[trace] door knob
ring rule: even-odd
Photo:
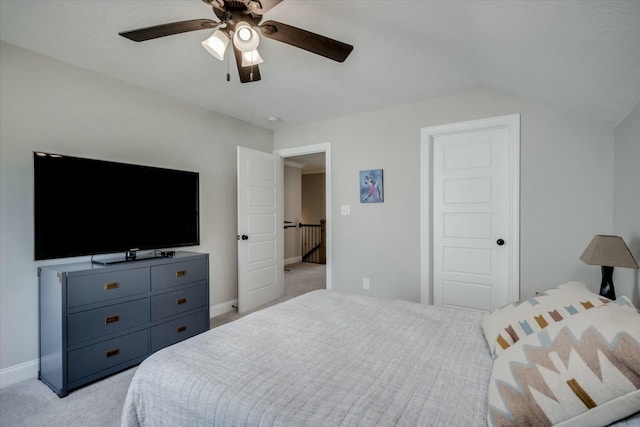
[[[241,238],[243,239],[241,240],[248,240],[249,237],[248,236],[243,234]]]
[[[505,241],[502,239],[498,239],[496,243],[500,246],[504,245]]]

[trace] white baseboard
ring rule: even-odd
[[[212,306],[210,306],[210,318],[211,318],[236,310],[235,306],[237,307],[238,302],[236,298],[235,300],[228,301],[223,303]]]
[[[288,258],[284,260],[284,265],[287,265],[302,262],[302,258],[301,256],[297,256],[297,257]]]
[[[4,388],[10,385],[23,381],[35,378],[37,378],[38,374],[39,363],[38,359],[16,365],[0,370],[0,388]]]

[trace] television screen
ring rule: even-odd
[[[199,173],[193,172],[34,152],[34,184],[35,260],[120,252],[135,249],[145,250],[199,245]]]

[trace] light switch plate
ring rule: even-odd
[[[346,216],[350,215],[350,205],[341,205],[341,215]]]

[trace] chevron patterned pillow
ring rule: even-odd
[[[527,298],[504,306],[484,316],[482,326],[492,357],[496,358],[504,351],[525,337],[543,329],[550,325],[559,323],[581,312],[610,303],[610,300],[590,291],[584,283],[578,282],[569,282]]]
[[[525,425],[548,426],[560,424],[564,427],[573,426],[604,426],[640,411],[640,315],[627,298],[622,297],[613,303],[577,314],[560,323],[554,324],[521,339],[495,359],[489,387],[488,426],[521,426]]]

